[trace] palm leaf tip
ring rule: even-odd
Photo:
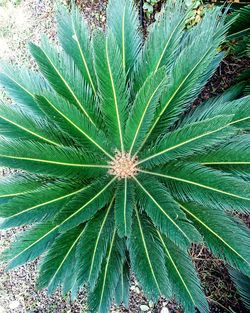
[[[218,48],[225,38],[230,23],[225,23],[225,16],[217,9],[207,12],[199,24],[186,31],[186,21],[190,13],[182,0],[167,2],[158,21],[150,28],[148,37],[144,40],[140,30],[137,9],[130,0],[110,0],[107,11],[106,32],[98,31],[91,33],[76,6],[70,11],[62,7],[58,15],[58,32],[60,47],[52,47],[50,41],[44,38],[41,47],[31,44],[30,49],[40,69],[41,74],[5,65],[0,80],[15,103],[12,107],[0,105],[0,165],[15,168],[19,172],[0,181],[0,205],[1,228],[31,225],[3,255],[4,260],[9,262],[9,269],[41,256],[38,286],[52,293],[61,286],[63,293],[77,294],[84,285],[88,286],[89,294],[88,304],[90,312],[108,312],[112,303],[129,305],[129,277],[132,270],[148,298],[156,302],[159,296],[175,297],[187,313],[208,312],[208,306],[188,251],[192,242],[205,243],[214,254],[222,258],[243,275],[249,275],[249,231],[230,211],[250,212],[250,168],[249,153],[250,105],[249,97],[239,98],[243,88],[241,84],[183,114],[197,97],[223,57]]]

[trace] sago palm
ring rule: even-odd
[[[176,297],[186,312],[194,312],[196,307],[202,312],[208,312],[208,305],[188,251],[192,243],[206,244],[212,252],[246,275],[250,275],[249,264],[249,231],[232,211],[249,212],[250,204],[250,137],[246,132],[250,127],[250,97],[234,100],[241,91],[242,85],[234,87],[221,96],[209,100],[197,107],[187,111],[219,64],[223,57],[218,48],[225,38],[229,26],[219,8],[208,12],[201,23],[189,30],[184,29],[189,13],[181,1],[168,1],[160,17],[151,27],[145,41],[140,33],[137,12],[130,0],[111,0],[108,7],[106,32],[95,30],[91,37],[78,11],[74,7],[70,13],[61,8],[58,18],[58,34],[61,48],[55,48],[44,37],[41,48],[31,43],[30,50],[38,65],[43,77],[36,73],[5,65],[0,80],[15,104],[0,106],[1,129],[0,160],[2,166],[18,169],[18,172],[2,180],[0,186],[2,228],[32,225],[3,255],[3,260],[9,260],[9,270],[42,255],[38,283],[39,288],[47,287],[50,293],[61,285],[63,293],[71,292],[74,297],[82,286],[87,286],[89,293],[89,311],[94,312],[108,312],[111,302],[128,305],[129,278],[132,271],[149,300],[156,301],[159,296]]]

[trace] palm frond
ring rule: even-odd
[[[178,122],[177,127],[181,127],[188,124],[204,120],[204,119],[211,118],[217,115],[226,114],[236,114],[239,109],[240,101],[232,103],[236,99],[240,98],[243,92],[245,84],[242,82],[234,85],[218,95],[210,98],[197,106],[191,109],[190,112],[186,112]],[[230,106],[233,111],[226,110],[225,111],[225,106]],[[216,112],[214,115],[214,109]]]
[[[138,92],[132,107],[130,113],[128,120],[126,124],[125,139],[125,146],[129,153],[135,152],[139,147],[141,143],[146,135],[149,128],[154,117],[157,105],[162,91],[165,86],[163,82],[165,75],[164,69],[162,69],[156,72],[158,73],[152,73],[147,79],[140,90]]]
[[[230,24],[222,25],[225,17],[221,17],[220,9],[215,9],[207,14],[204,19],[187,34],[186,38],[182,44],[182,48],[172,65],[170,75],[168,87],[165,93],[162,97],[160,106],[158,108],[155,120],[148,133],[146,138],[143,143],[143,146],[149,137],[154,138],[177,120],[180,114],[184,111],[188,104],[195,100],[195,99],[201,91],[206,82],[211,76],[219,64],[224,55],[218,54],[217,50],[218,46],[222,43],[225,38],[225,34]]]
[[[186,313],[187,312],[194,312],[196,307],[202,312],[209,312],[208,304],[201,287],[200,282],[191,259],[187,252],[181,250],[166,237],[161,235],[159,231],[157,231],[159,237],[166,257],[166,267],[169,274],[169,278],[170,282],[173,292],[178,300],[182,305]]]
[[[38,64],[41,71],[50,84],[55,90],[59,94],[67,99],[82,111],[92,124],[95,125],[95,122],[93,116],[93,112],[94,108],[93,103],[93,96],[90,88],[87,86],[85,81],[84,81],[80,72],[75,65],[73,61],[69,56],[62,52],[59,53],[55,48],[52,48],[47,39],[44,37],[42,48],[30,43],[30,49],[31,53],[35,59]]]
[[[119,271],[123,263],[124,256],[125,252],[125,246],[123,240],[118,237],[114,229],[112,236],[107,252],[107,256],[106,257],[96,285],[94,289],[89,296],[89,306],[90,312],[96,313],[94,312],[106,313],[110,306],[111,306],[114,295],[114,291],[118,283],[119,277],[120,279]]]
[[[130,272],[129,265],[126,260],[121,266],[120,273],[120,277],[118,281],[118,284],[115,289],[115,302],[117,305],[121,305],[122,303],[128,310],[129,304],[129,297],[130,277]]]
[[[249,134],[242,134],[232,138],[232,139],[219,146],[218,149],[209,151],[207,154],[200,155],[192,158],[192,162],[197,161],[206,166],[221,170],[239,178],[249,181],[250,168],[249,145]]]
[[[185,22],[189,13],[185,9],[185,4],[181,1],[175,1],[169,0],[162,10],[161,15],[157,21],[150,27],[148,37],[139,55],[135,70],[134,86],[132,87],[136,93],[141,88],[145,81],[152,73],[156,73],[159,68],[163,66],[167,68],[172,66],[173,61],[177,56],[180,42],[184,33],[183,31],[185,27]]]
[[[134,178],[139,186],[137,189],[137,193],[139,201],[141,207],[147,214],[151,219],[156,227],[169,238],[179,246],[185,250],[190,246],[191,242],[197,242],[201,241],[199,234],[193,226],[180,209],[178,205],[169,193],[165,186],[152,177],[149,178],[143,177],[141,179],[142,183],[136,178]],[[157,193],[157,197],[155,196]]]
[[[41,177],[34,175],[25,173],[16,173],[7,176],[3,178],[1,178],[0,183],[0,198],[4,199],[5,198],[11,199],[13,197],[14,199],[14,197],[22,195],[27,194],[41,187],[46,182],[46,178]]]
[[[122,67],[122,57],[120,51],[113,34],[109,32],[106,37],[101,32],[96,32],[94,37],[95,67],[98,80],[98,84],[101,101],[101,110],[103,114],[107,130],[110,138],[112,136],[114,142],[121,151],[124,151],[124,132],[126,112],[125,112],[128,101],[128,93],[126,87],[126,75]]]
[[[96,77],[93,64],[92,52],[92,44],[90,38],[90,34],[87,26],[85,22],[82,18],[80,12],[75,5],[70,12],[65,8],[60,8],[57,18],[58,24],[58,37],[63,48],[66,53],[71,56],[82,75],[84,79],[91,87],[94,94],[98,93],[97,92],[97,86]]]
[[[104,176],[104,178],[96,182],[91,184],[88,188],[84,189],[79,193],[74,196],[59,212],[55,219],[58,224],[57,225],[60,231],[65,231],[82,223],[90,219],[111,200],[112,190],[115,178],[111,179]]]
[[[33,191],[23,195],[17,196],[6,203],[1,205],[0,212],[0,216],[5,219],[1,224],[1,228],[6,228],[19,226],[24,225],[28,223],[33,223],[42,220],[51,218],[55,216],[63,205],[65,200],[69,200],[75,195],[83,191],[86,187],[86,183],[81,182],[84,186],[79,188],[79,186],[75,184],[70,185],[68,182],[61,182],[56,179],[53,183],[45,184],[39,188]]]
[[[8,270],[33,260],[39,256],[48,249],[48,247],[52,244],[58,233],[56,225],[52,222],[47,221],[34,226],[31,230],[21,233],[16,241],[6,250],[4,252],[1,257],[1,260],[8,261]]]
[[[140,214],[136,208],[135,213],[131,236],[129,240],[129,250],[131,261],[131,267],[143,289],[147,296],[155,302],[159,296],[163,295],[167,297],[170,293],[169,284],[165,263],[163,250],[157,237],[156,229],[146,217],[145,215]]]
[[[40,274],[38,280],[38,287],[41,288],[48,287],[48,291],[50,294],[54,292],[57,286],[60,285],[64,288],[71,289],[68,285],[71,285],[75,282],[71,279],[75,277],[74,273],[76,269],[75,267],[76,263],[76,253],[79,242],[84,233],[85,229],[84,225],[80,225],[79,227],[73,228],[67,232],[62,234],[58,237],[56,239],[45,256],[40,266]]]
[[[132,217],[135,199],[134,189],[135,189],[134,183],[130,180],[128,179],[123,179],[125,180],[120,182],[117,188],[116,194],[115,209],[115,220],[116,224],[117,232],[120,237],[125,237],[123,236],[129,237],[131,233],[132,221]]]
[[[106,172],[108,167],[106,161],[101,159],[97,164],[95,158],[88,156],[84,150],[77,149],[70,147],[57,147],[50,145],[32,141],[27,141],[2,139],[0,146],[0,164],[4,166],[9,166],[14,168],[21,169],[34,173],[63,177],[65,178],[75,176],[81,172],[86,177],[98,174],[99,169],[104,173]]]
[[[122,57],[122,66],[125,72],[125,73],[129,73],[133,68],[135,63],[142,44],[142,37],[139,31],[139,20],[137,10],[132,2],[127,0],[112,0],[108,2],[107,13],[107,28],[112,31],[120,49]]]
[[[218,170],[216,170],[197,164],[186,164],[181,163],[177,164],[170,164],[163,169],[155,171],[141,171],[143,172],[163,179],[163,180],[171,191],[172,195],[183,201],[194,201],[203,205],[220,209],[231,210],[233,209],[245,212],[249,211],[250,192],[249,183]]]
[[[220,145],[218,149],[210,151],[204,155],[198,156],[196,160],[205,165],[211,166],[216,165],[222,165],[226,169],[227,165],[241,166],[250,165],[250,134],[240,134],[242,135],[235,136],[230,140],[222,145]]]
[[[215,117],[219,115],[226,115],[235,114],[230,124],[235,127],[242,128],[248,130],[250,126],[250,121],[249,123],[250,115],[250,95],[233,101],[226,101],[228,96],[223,94],[222,95],[212,100],[205,102],[193,110],[184,118],[183,123],[184,125],[187,124],[200,121],[206,119]]]
[[[225,167],[222,165],[217,165],[212,167],[222,170],[228,173],[229,173],[234,176],[244,180],[246,181],[250,181],[249,175],[250,173],[250,169],[248,165],[247,166],[241,165],[228,165]]]
[[[243,303],[247,310],[250,310],[250,286],[250,278],[239,271],[235,269],[230,267],[229,269],[229,273],[232,280]]]
[[[192,219],[202,235],[209,248],[210,248],[214,255],[218,256],[226,260],[230,264],[238,269],[247,275],[250,274],[249,244],[249,230],[245,227],[241,221],[236,221],[225,213],[223,211],[196,205],[189,203],[184,204],[180,204],[184,212]]]
[[[114,228],[114,214],[113,209],[114,199],[108,205],[108,206],[96,214],[95,217],[88,222],[84,233],[79,242],[79,245],[77,249],[78,260],[77,267],[77,285],[79,289],[83,284],[88,283],[91,290],[93,290],[99,275],[101,269],[101,265],[103,260],[107,253],[108,246],[111,240],[112,235]]]
[[[62,98],[53,96],[53,95],[46,94],[45,97],[41,96],[37,96],[36,99],[41,109],[45,112],[48,117],[52,115],[52,120],[64,131],[72,136],[81,145],[88,148],[88,149],[97,150],[98,152],[102,151],[105,155],[112,159],[109,153],[110,149],[110,145],[107,141],[106,137],[104,133],[93,126],[84,116],[77,108],[71,106],[69,102],[68,102]]]
[[[170,160],[181,158],[195,154],[201,153],[205,150],[212,149],[216,145],[222,143],[227,139],[233,136],[236,132],[234,128],[229,126],[233,116],[218,116],[213,118],[187,125],[172,132],[167,133],[157,144],[154,143],[151,148],[147,149],[140,154],[140,160],[138,164],[142,164],[147,168],[163,164]]]
[[[228,19],[233,21],[232,25],[230,27],[229,31],[228,40],[230,40],[237,39],[241,37],[250,35],[250,28],[249,24],[250,14],[250,5],[247,5],[233,12],[233,13],[229,15]]]
[[[38,117],[42,113],[37,106],[36,102],[34,100],[34,94],[41,94],[45,90],[49,90],[50,88],[49,86],[40,74],[37,73],[37,72],[14,66],[9,64],[1,63],[0,65],[1,69],[0,78],[0,83],[10,97],[23,109],[28,112],[32,112],[38,114]]]
[[[11,105],[5,105],[0,102],[0,119],[5,122],[1,129],[1,134],[5,135],[5,134],[9,137],[18,137],[18,133],[25,139],[33,139],[52,144],[58,146],[63,143],[63,138],[59,138],[58,134],[58,130],[53,127],[51,123],[44,117],[42,119],[37,117],[33,114],[28,114],[17,106]]]

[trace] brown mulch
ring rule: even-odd
[[[206,85],[198,98],[193,105],[195,106],[208,99],[221,93],[225,90],[232,86],[237,80],[237,79],[244,71],[250,67],[250,59],[247,57],[239,58],[239,59],[232,55],[229,55],[222,61],[219,67],[208,83]]]

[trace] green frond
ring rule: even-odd
[[[125,146],[129,153],[131,154],[137,150],[145,137],[153,119],[155,114],[156,109],[162,90],[166,87],[163,81],[165,77],[165,71],[166,70],[162,69],[156,72],[158,73],[153,73],[148,77],[143,85],[136,95],[134,102],[132,106],[128,120],[126,124],[125,137]]]
[[[83,202],[85,197],[85,203],[81,205],[81,207],[76,209],[77,204],[80,202],[79,196],[68,203],[58,214],[53,222],[48,222],[39,224],[33,228],[33,229],[26,233],[7,250],[4,251],[3,259],[11,261],[8,268],[12,268],[34,259],[45,251],[49,243],[54,240],[59,231],[66,231],[80,224],[94,215],[93,208],[98,208],[98,203],[102,208],[108,200],[109,192],[104,195],[104,191],[109,187],[110,183],[109,183],[98,193],[96,192],[96,188],[92,187],[81,192],[81,199]],[[87,212],[82,212],[85,207]],[[95,200],[95,206],[92,205]]]
[[[76,265],[76,253],[79,242],[83,235],[85,230],[85,226],[81,225],[79,227],[73,228],[57,237],[40,264],[39,272],[38,285],[39,288],[43,288],[48,287],[48,291],[50,294],[54,292],[58,285],[70,290],[74,283],[73,278],[75,277]]]
[[[10,199],[15,197],[18,196],[30,193],[39,188],[45,183],[46,179],[46,178],[41,177],[30,174],[18,173],[14,173],[0,179],[0,198],[3,199]]]
[[[13,168],[22,169],[31,173],[44,174],[66,178],[78,175],[81,173],[86,177],[92,177],[100,174],[100,170],[103,174],[107,172],[107,165],[106,160],[101,159],[96,163],[97,160],[92,157],[87,155],[84,150],[78,149],[71,147],[57,147],[50,145],[32,141],[27,141],[2,139],[0,146],[0,164],[3,166],[8,166]]]
[[[70,13],[66,8],[60,8],[57,18],[58,24],[58,36],[60,43],[65,51],[74,61],[76,65],[80,71],[84,79],[90,86],[92,90],[94,95],[97,93],[97,86],[96,77],[93,64],[92,49],[92,44],[90,38],[90,34],[88,28],[79,11],[76,6],[73,6]]]
[[[188,164],[180,163],[178,164],[170,164],[164,168],[161,169],[154,172],[148,171],[143,171],[146,173],[162,179],[167,185],[173,196],[184,201],[193,201],[203,205],[216,208],[220,210],[235,210],[243,212],[248,212],[249,210],[250,192],[249,183],[241,179],[233,177],[227,173],[197,164]]]
[[[103,115],[106,126],[107,132],[119,150],[124,151],[124,131],[126,116],[125,112],[128,101],[128,92],[126,86],[126,75],[122,67],[122,57],[116,41],[112,33],[110,31],[105,37],[102,33],[97,31],[95,34],[93,39],[95,67],[98,80],[98,84],[101,102],[101,111]]]
[[[129,249],[131,264],[131,268],[147,296],[155,302],[159,296],[164,296],[168,297],[170,294],[169,279],[167,274],[164,256],[164,253],[160,244],[155,227],[153,225],[144,214],[140,214],[136,208],[135,210],[134,221],[131,236],[129,240]]]
[[[185,4],[181,1],[177,1],[169,0],[165,5],[158,20],[149,28],[149,34],[139,55],[137,63],[135,67],[134,80],[134,84],[133,88],[136,93],[141,88],[145,81],[152,73],[156,73],[160,67],[172,67],[173,61],[178,56],[179,45],[184,34],[185,22],[189,13],[185,9]]]
[[[206,206],[198,206],[191,203],[179,204],[183,210],[194,223],[203,236],[206,243],[214,255],[224,259],[230,264],[238,269],[247,275],[250,275],[250,260],[248,250],[249,252],[249,231],[245,225],[240,221],[235,220],[224,212],[220,210],[204,207]]]
[[[169,274],[169,278],[172,289],[174,294],[179,302],[187,313],[194,313],[196,308],[198,308],[200,312],[209,312],[208,304],[205,296],[202,290],[199,279],[196,272],[195,268],[190,257],[187,252],[181,250],[166,237],[161,235],[159,231],[157,231],[158,235],[159,236],[166,259],[166,267]]]
[[[130,237],[132,224],[132,217],[133,211],[135,204],[135,189],[134,182],[130,179],[125,178],[124,181],[120,181],[117,187],[116,193],[115,210],[115,221],[118,235],[121,237]]]
[[[43,116],[43,118],[40,118],[33,114],[26,113],[26,112],[15,105],[5,105],[0,102],[0,123],[5,122],[2,126],[0,131],[1,135],[6,135],[7,137],[11,137],[18,138],[19,136],[24,139],[32,139],[51,144],[58,146],[63,143],[63,138],[59,138],[58,133],[58,129],[54,128],[50,122]]]
[[[112,0],[108,2],[107,13],[107,25],[108,31],[112,32],[118,44],[122,57],[122,66],[125,73],[131,72],[136,62],[138,54],[140,50],[142,43],[142,36],[139,30],[139,18],[137,10],[135,6],[132,1],[128,0]]]
[[[117,305],[121,305],[122,303],[128,310],[129,306],[129,298],[130,278],[130,272],[129,265],[126,260],[121,266],[120,271],[120,277],[118,281],[118,284],[115,289],[115,302]]]
[[[5,250],[1,256],[1,261],[8,261],[8,265],[7,269],[11,269],[33,260],[42,254],[52,244],[56,237],[58,233],[56,225],[52,222],[46,221],[48,222],[41,223],[36,225],[30,230],[21,233],[13,244],[6,250]]]
[[[228,24],[223,25],[225,17],[220,17],[221,13],[220,9],[216,9],[206,14],[201,22],[190,30],[182,43],[181,49],[173,62],[169,75],[169,83],[165,93],[162,97],[160,105],[158,108],[155,120],[148,133],[147,137],[144,141],[143,145],[150,136],[152,139],[162,133],[165,128],[170,126],[177,121],[180,114],[185,110],[187,106],[194,101],[203,88],[205,84],[218,66],[223,57],[223,54],[218,54],[217,49],[225,38],[225,34],[229,26]]]
[[[224,93],[218,97],[207,101],[200,105],[189,113],[184,119],[182,123],[183,125],[204,120],[205,119],[211,118],[215,117],[219,115],[230,115],[235,114],[230,124],[235,127],[244,129],[249,130],[250,126],[250,95],[236,100],[231,101],[227,101],[227,98],[230,97],[230,91],[228,91],[229,95],[225,94]],[[232,90],[232,91],[234,95],[234,91]]]
[[[94,289],[89,296],[89,308],[90,312],[95,313],[95,312],[106,313],[109,309],[112,303],[112,299],[114,298],[114,291],[118,283],[120,276],[119,271],[123,263],[125,252],[125,245],[123,240],[118,237],[114,229],[109,246],[107,250],[107,254],[102,267],[98,280]]]
[[[250,168],[250,163],[249,144],[250,136],[247,134],[240,134],[242,135],[235,136],[231,139],[218,147],[216,150],[212,150],[205,154],[197,156],[192,158],[192,162],[197,161],[204,165],[227,172],[234,176],[236,176],[245,180],[249,180]]]
[[[7,93],[14,101],[17,104],[23,109],[28,112],[32,112],[39,115],[42,113],[34,100],[34,94],[41,94],[45,90],[49,90],[50,88],[44,79],[37,72],[14,66],[9,64],[1,63],[0,83]]]
[[[212,97],[193,108],[178,121],[178,127],[182,127],[183,125],[192,123],[216,116],[221,114],[234,114],[238,111],[238,106],[231,105],[230,101],[231,102],[237,99],[241,96],[244,89],[244,83],[237,83],[237,84],[229,88],[220,94],[216,96]],[[224,106],[230,105],[234,110],[230,113],[226,109],[224,112]],[[216,113],[214,115],[214,109]]]
[[[70,135],[76,140],[79,145],[95,150],[100,151],[110,158],[112,158],[109,153],[110,151],[110,145],[107,141],[106,137],[104,133],[93,126],[88,120],[78,109],[74,107],[68,102],[62,98],[54,96],[51,94],[46,94],[45,97],[41,96],[37,96],[36,100],[40,107],[51,120],[52,121],[65,132]]]
[[[234,135],[237,131],[232,127],[230,127],[230,123],[233,117],[232,115],[230,116],[219,116],[199,122],[193,123],[168,133],[155,144],[155,143],[148,149],[139,154],[140,159],[139,164],[147,168],[151,168],[158,165],[166,163],[167,161],[192,155],[201,153],[208,150],[212,150],[214,146],[219,144]]]
[[[89,187],[84,189],[73,197],[59,212],[55,219],[58,224],[57,225],[60,231],[65,231],[82,223],[90,219],[111,200],[112,190],[114,183],[115,178],[111,179],[104,176],[104,178],[100,179],[96,182],[92,183]]]
[[[244,85],[245,86],[244,90],[244,94],[245,96],[249,96],[250,94],[250,71],[248,67],[245,71],[243,71],[239,77],[239,81],[241,81]],[[249,36],[247,43],[247,55],[249,58],[250,54],[250,41]]]
[[[241,165],[233,166],[235,165],[229,165],[225,167],[224,169],[222,165],[216,166],[214,166],[214,167],[222,170],[229,173],[234,176],[237,177],[246,181],[250,181],[250,169],[248,165],[247,166]]]
[[[169,193],[165,186],[156,179],[152,177],[146,177],[144,174],[139,180],[135,179],[138,185],[136,192],[139,202],[140,207],[144,210],[153,222],[156,227],[157,228],[180,247],[185,250],[189,248],[192,242],[198,242],[202,240],[199,234],[193,226],[180,209],[178,204]]]
[[[229,15],[228,19],[233,21],[232,25],[230,26],[228,38],[226,39],[231,40],[238,39],[244,36],[249,36],[250,34],[250,28],[249,24],[250,14],[250,5],[247,5],[233,12],[233,13]]]
[[[247,166],[248,164],[250,170],[250,134],[240,134],[242,135],[235,136],[228,141],[218,147],[216,150],[212,150],[207,153],[197,157],[196,160],[204,165],[213,166],[215,165],[222,166],[222,169],[227,169],[227,166],[235,166],[237,169],[237,165],[242,166]]]
[[[24,225],[30,223],[38,222],[39,220],[50,219],[54,217],[65,203],[65,200],[68,201],[75,195],[83,191],[86,187],[86,183],[80,182],[84,185],[80,188],[78,184],[69,184],[69,182],[61,182],[56,180],[52,183],[48,183],[33,191],[23,195],[17,196],[6,203],[1,205],[0,210],[0,216],[5,219],[1,224],[1,228],[6,228],[19,226]]]
[[[240,296],[240,298],[242,301],[246,309],[250,310],[250,278],[239,271],[235,269],[230,267],[229,269],[229,273],[232,280],[237,290],[237,292]]]
[[[33,56],[38,64],[41,71],[50,84],[57,93],[64,97],[82,111],[89,120],[91,124],[96,125],[93,117],[95,108],[93,104],[94,99],[90,88],[86,84],[80,72],[76,67],[72,59],[68,55],[63,52],[59,52],[54,48],[51,45],[48,40],[44,36],[41,48],[31,43],[30,46],[30,51]]]
[[[101,265],[103,260],[106,255],[109,243],[110,243],[113,231],[114,231],[114,218],[113,205],[113,199],[107,206],[95,215],[95,217],[88,222],[84,233],[79,242],[79,245],[77,249],[77,284],[78,288],[82,286],[86,283],[88,283],[91,290],[93,290],[99,275],[101,269]]]

